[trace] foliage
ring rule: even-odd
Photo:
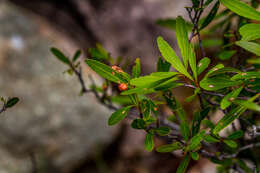
[[[257,127],[260,119],[255,115],[260,112],[259,100],[260,84],[259,58],[260,54],[259,31],[260,12],[255,9],[259,4],[257,0],[251,0],[251,5],[239,0],[230,0],[206,1],[192,0],[192,7],[185,7],[189,15],[190,21],[186,21],[180,16],[175,19],[161,19],[157,22],[160,26],[165,26],[176,31],[177,40],[181,57],[162,36],[158,36],[157,45],[162,57],[158,57],[157,71],[148,75],[142,76],[141,63],[139,58],[137,58],[131,72],[125,70],[127,63],[123,64],[121,57],[114,58],[99,44],[94,48],[89,49],[89,58],[85,59],[86,64],[105,80],[103,86],[96,86],[91,77],[92,85],[87,89],[83,80],[79,61],[80,51],[77,51],[71,60],[55,47],[50,50],[61,61],[69,66],[68,74],[76,74],[82,86],[81,94],[92,92],[102,104],[115,111],[109,119],[108,124],[114,125],[125,119],[132,110],[137,110],[140,114],[131,122],[131,127],[137,130],[145,130],[146,134],[144,145],[147,151],[151,151],[155,148],[154,137],[165,136],[172,141],[156,148],[156,151],[164,153],[182,150],[185,157],[176,172],[180,173],[185,172],[191,159],[198,160],[200,156],[208,158],[214,163],[218,163],[218,172],[228,172],[233,169],[248,172],[259,171],[259,161],[251,150],[255,146],[259,146]],[[181,104],[174,96],[172,92],[175,87],[189,87],[195,93],[185,100],[190,102],[198,98],[201,106],[198,110],[194,111],[194,115],[188,115]],[[173,115],[177,118],[169,119],[158,110],[166,106],[171,109]],[[225,115],[217,122],[213,121],[212,117],[218,111]],[[212,7],[206,17],[201,18],[204,9],[209,8],[212,3]],[[245,161],[254,162],[255,168],[249,168]],[[214,48],[214,54],[207,53],[209,48]],[[220,11],[220,5],[224,5],[227,9]],[[236,127],[235,120],[241,125]],[[250,155],[245,156],[244,152],[249,152]],[[233,130],[226,130],[231,125]],[[113,93],[108,92],[109,87]],[[216,31],[221,34],[216,36]],[[199,38],[195,41],[195,37]]]

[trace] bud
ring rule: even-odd
[[[120,91],[124,91],[128,89],[128,85],[126,83],[122,83],[118,85],[118,87]]]

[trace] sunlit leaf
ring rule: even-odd
[[[244,41],[248,41],[255,40],[260,38],[260,24],[256,24],[250,23],[252,24],[247,24],[243,26],[239,29],[239,32],[242,37],[243,42]]]
[[[202,59],[201,59],[198,64],[197,67],[197,73],[198,75],[202,73],[205,69],[207,69],[210,63],[210,59],[206,57]]]

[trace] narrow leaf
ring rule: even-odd
[[[170,132],[170,128],[165,126],[161,126],[163,127],[160,127],[152,130],[155,132],[159,135],[162,136],[167,136]]]
[[[231,105],[232,101],[236,99],[240,93],[242,91],[243,87],[239,87],[241,88],[238,88],[229,93],[222,99],[220,104],[221,108],[222,109],[224,110],[225,109]]]
[[[206,57],[202,59],[201,59],[198,64],[197,67],[197,73],[198,75],[202,73],[205,69],[207,69],[210,63],[210,59]]]
[[[176,150],[178,150],[182,148],[182,146],[180,142],[176,142],[172,144],[163,145],[156,148],[156,151],[162,153],[172,152]]]
[[[244,133],[242,130],[237,130],[239,131],[236,131],[230,134],[227,138],[227,139],[231,140],[235,140],[240,138],[243,137]]]
[[[235,141],[231,140],[224,140],[224,143],[228,146],[232,148],[237,148],[238,145]]]
[[[81,54],[81,50],[77,50],[74,55],[72,61],[74,62],[79,58]]]
[[[206,135],[204,138],[205,141],[209,143],[214,143],[219,142],[219,139],[216,138],[210,135]]]
[[[133,79],[134,78],[136,78],[140,77],[141,71],[140,57],[139,59],[138,57],[135,62],[137,64],[133,67],[132,72]]]
[[[200,31],[201,30],[207,26],[208,26],[209,23],[213,20],[216,15],[219,8],[220,3],[218,2],[220,1],[217,1],[211,10],[208,15],[203,22],[200,27]]]
[[[231,58],[236,52],[235,50],[225,50],[221,52],[220,53],[218,56],[219,59],[222,60],[227,60]]]
[[[126,117],[128,113],[132,106],[128,106],[123,108],[122,108],[113,113],[110,117],[108,121],[108,125],[112,126],[113,125],[117,124],[118,123]]]
[[[244,107],[251,110],[260,112],[260,106],[257,104],[251,101],[243,100],[235,100],[234,103]]]
[[[15,105],[19,102],[19,98],[16,97],[12,97],[14,98],[9,99],[5,105],[5,108],[9,108],[14,106]]]
[[[52,48],[50,49],[51,51],[55,56],[55,57],[64,63],[68,65],[70,65],[70,61],[69,60],[61,51],[56,48]]]
[[[190,156],[188,155],[186,155],[179,166],[176,172],[177,173],[185,173],[186,170],[190,161]]]
[[[190,143],[187,148],[188,151],[191,151],[195,149],[196,147],[197,149],[197,147],[201,142],[204,138],[206,132],[207,131],[203,130],[202,131],[191,138]]]

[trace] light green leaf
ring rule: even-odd
[[[128,113],[132,106],[129,106],[119,109],[111,115],[108,121],[108,125],[112,126],[113,125],[114,125],[118,123],[126,117]]]
[[[157,43],[160,51],[162,55],[165,59],[167,61],[178,71],[190,79],[193,80],[193,79],[189,73],[187,71],[183,65],[181,61],[176,54],[169,44],[161,37],[158,37],[157,39]]]
[[[204,58],[200,60],[197,66],[197,73],[198,75],[202,73],[205,69],[207,69],[209,65],[211,60],[209,58],[205,57]]]
[[[217,65],[210,69],[207,73],[204,78],[205,78],[215,71],[220,70],[218,69],[224,68],[224,65],[222,64],[217,64]]]
[[[190,156],[188,155],[186,155],[179,166],[176,172],[177,173],[185,173],[186,170],[190,161]]]
[[[235,100],[234,103],[244,107],[251,110],[260,112],[260,106],[257,104],[251,101],[243,100]]]
[[[191,158],[196,161],[199,159],[199,154],[196,152],[190,152]]]
[[[232,133],[229,135],[228,135],[227,139],[231,140],[235,140],[240,138],[243,137],[244,133],[242,130],[237,130],[239,131],[236,131]]]
[[[138,57],[135,62],[137,64],[133,67],[132,72],[133,79],[134,78],[136,78],[140,77],[141,71],[140,57],[139,59]]]
[[[182,147],[181,143],[180,142],[176,142],[172,144],[168,144],[157,147],[156,150],[157,152],[164,153],[170,152],[181,149]]]
[[[140,94],[144,95],[145,94],[149,94],[154,92],[156,91],[152,88],[142,87],[136,87],[138,88],[129,89],[120,93],[122,95],[127,95],[136,94]]]
[[[248,41],[255,40],[260,38],[260,24],[255,24],[251,23],[253,24],[247,24],[241,27],[240,26],[239,32],[242,37],[242,41]]]
[[[188,60],[189,60],[189,64],[193,73],[193,76],[197,82],[197,74],[196,59],[196,55],[194,51],[193,45],[191,43],[190,45],[190,51],[189,56],[190,56]]]
[[[145,149],[150,152],[151,151],[152,151],[154,147],[154,143],[153,138],[154,134],[150,132],[149,131],[146,135],[145,140]]]
[[[70,64],[71,64],[69,59],[59,50],[56,48],[52,48],[50,49],[51,51],[55,56],[55,57],[64,63],[70,66]]]
[[[242,91],[243,87],[239,87],[241,88],[238,88],[227,94],[221,101],[220,106],[222,110],[223,108],[223,110],[230,106],[232,101],[236,99],[240,93]]]
[[[220,142],[220,140],[210,135],[205,135],[204,140],[209,143],[213,143]]]
[[[179,48],[180,48],[181,53],[185,68],[187,69],[188,65],[188,61],[190,53],[190,46],[189,42],[187,29],[186,24],[186,23],[182,17],[180,16],[179,15],[176,21],[176,34]]]
[[[218,56],[219,59],[222,60],[227,60],[231,58],[236,52],[235,50],[225,50],[221,52],[220,53]]]
[[[206,132],[207,131],[203,130],[191,138],[188,147],[187,145],[187,150],[190,151],[191,151],[197,148],[198,146],[204,138]]]
[[[225,73],[241,73],[241,71],[237,69],[230,67],[225,67],[214,71],[207,76],[207,77],[211,77],[217,75]]]
[[[256,11],[257,10],[252,7],[251,7],[247,4],[239,0],[220,0],[221,3],[229,9],[235,13],[246,18],[256,20],[258,20],[259,22],[260,18],[260,12]]]
[[[232,148],[237,148],[238,145],[235,141],[231,140],[224,140],[223,142],[227,145]]]
[[[179,79],[177,77],[173,77],[175,78],[172,78],[158,85],[153,89],[156,91],[163,91],[171,89],[176,87],[184,85],[182,83],[174,82]]]
[[[260,44],[252,42],[244,41],[237,41],[236,44],[237,45],[252,53],[257,54],[255,55],[260,56]]]
[[[243,83],[242,81],[234,81],[229,79],[225,77],[221,77],[217,76],[215,77],[203,79],[200,83],[200,86],[204,89],[210,91],[214,91],[228,87],[239,85]]]
[[[253,71],[255,72],[245,72],[238,74],[234,75],[231,79],[232,80],[238,80],[247,79],[251,79],[260,78],[260,72],[259,72]]]

